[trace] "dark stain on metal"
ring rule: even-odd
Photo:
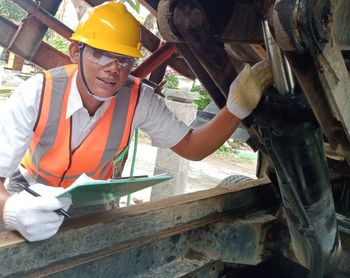
[[[166,258],[166,260],[168,263],[176,259],[176,257],[174,256],[170,256]]]
[[[171,237],[170,238],[170,242],[175,245],[178,243],[181,237],[181,236],[182,235],[179,234],[175,235]]]
[[[206,259],[206,257],[203,253],[196,251],[191,248],[190,248],[186,254],[185,257],[186,258],[193,260],[198,260],[198,261]]]

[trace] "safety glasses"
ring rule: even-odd
[[[86,47],[84,47],[87,59],[91,62],[99,65],[103,67],[115,61],[117,64],[119,69],[131,70],[134,65],[135,65],[136,59],[132,57],[128,56],[120,55],[115,53],[109,52],[106,51],[93,48],[87,45],[84,46]]]

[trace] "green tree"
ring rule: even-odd
[[[10,0],[0,0],[0,14],[9,19],[15,20],[16,21],[20,21],[24,19],[26,17],[27,13],[21,8],[16,4]]]
[[[164,74],[164,80],[165,78],[166,82],[164,86],[165,88],[174,89],[179,89],[179,80],[178,76],[176,72],[170,71],[171,72],[166,72],[165,76]]]
[[[192,92],[196,92],[199,93],[199,99],[194,101],[195,104],[197,104],[199,110],[202,110],[212,101],[208,93],[202,85],[194,85],[191,90]]]
[[[117,2],[124,3],[128,3],[132,9],[133,8],[139,15],[140,11],[140,4],[138,0],[120,0]]]
[[[68,51],[69,45],[69,41],[62,37],[56,34],[52,36],[48,36],[44,38],[44,41],[58,50],[63,53],[67,55],[69,54],[69,49]]]

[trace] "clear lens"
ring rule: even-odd
[[[120,69],[126,69],[130,70],[135,64],[136,59],[132,57],[117,54],[97,49],[95,49],[87,45],[85,47],[86,54],[89,61],[99,65],[101,66],[105,66],[112,62],[117,62],[119,70]]]

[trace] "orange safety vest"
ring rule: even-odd
[[[129,144],[131,127],[139,95],[140,79],[133,77],[129,77],[124,86],[119,91],[116,97],[112,99],[107,109],[88,136],[75,150],[71,151],[71,137],[72,121],[71,117],[66,119],[67,104],[73,76],[77,69],[76,65],[63,66],[45,72],[43,89],[37,122],[34,128],[34,136],[21,163],[38,182],[54,186],[69,187],[83,172],[94,179],[107,179],[112,177],[113,171],[113,159]]]

